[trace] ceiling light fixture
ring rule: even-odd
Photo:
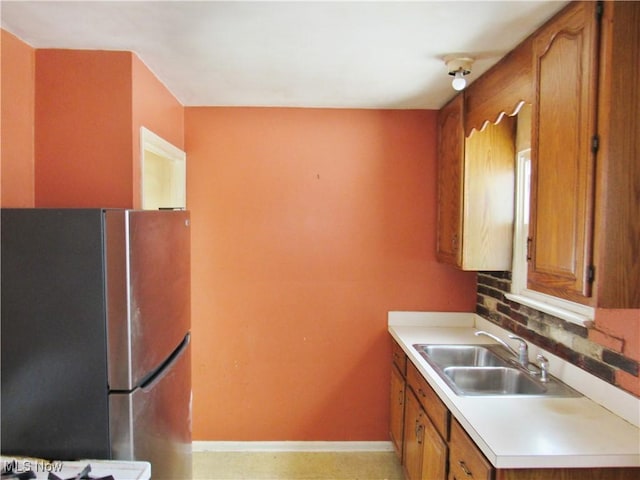
[[[463,90],[466,86],[466,80],[465,76],[469,74],[474,60],[473,58],[466,56],[451,55],[444,58],[445,63],[447,68],[448,74],[454,77],[452,81],[452,87],[457,91]]]

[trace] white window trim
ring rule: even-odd
[[[595,316],[594,308],[531,290],[527,288],[527,277],[528,267],[526,258],[527,254],[528,220],[529,215],[527,201],[529,197],[528,186],[530,171],[530,148],[518,152],[516,160],[516,190],[512,272],[511,293],[505,294],[508,299],[584,327],[586,322],[593,320]]]
[[[140,202],[143,210],[150,208],[146,199],[145,190],[145,152],[149,152],[165,159],[172,165],[175,177],[172,181],[172,186],[174,199],[168,207],[172,207],[186,209],[186,153],[150,130],[143,126],[140,129],[140,169],[141,183],[140,192]]]

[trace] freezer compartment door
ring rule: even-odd
[[[191,359],[190,338],[188,334],[184,341],[168,360],[161,370],[147,380],[144,385],[130,393],[111,393],[109,397],[110,411],[111,446],[114,460],[133,460],[150,462],[153,480],[191,478]]]
[[[132,390],[172,352],[190,328],[190,236],[189,211],[157,211],[107,210],[105,214],[106,231],[107,301],[109,352],[109,386],[111,390]]]

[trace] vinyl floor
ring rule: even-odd
[[[193,452],[193,480],[369,480],[403,480],[402,468],[394,452]]]

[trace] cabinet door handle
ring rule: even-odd
[[[458,460],[458,464],[467,477],[471,477],[472,478],[473,476],[472,472],[469,470],[465,463],[465,462],[460,460],[459,462]]]
[[[419,420],[416,420],[415,432],[416,438],[418,444],[422,444],[423,440],[423,434],[422,434],[424,429],[423,425],[420,424]]]

